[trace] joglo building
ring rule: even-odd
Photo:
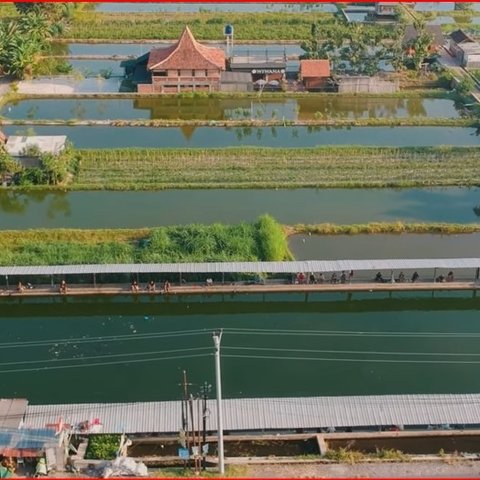
[[[194,37],[187,25],[175,45],[154,49],[139,58],[122,62],[126,75],[136,87],[138,93],[151,94],[176,94],[184,92],[204,92],[208,93],[220,91],[250,91],[257,87],[271,87],[280,89],[285,78],[287,59],[285,55],[269,56],[250,55],[239,57],[232,56],[228,57],[222,48],[202,45]]]

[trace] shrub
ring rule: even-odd
[[[87,459],[91,459],[110,460],[115,458],[118,450],[120,446],[120,435],[94,435],[89,437],[89,441],[85,457]]]

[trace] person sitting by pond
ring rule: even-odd
[[[413,274],[411,279],[412,283],[414,283],[419,280],[419,275],[417,271],[416,270]]]
[[[444,283],[445,281],[445,276],[442,274],[438,276],[435,280],[435,282],[440,283]]]
[[[163,288],[164,293],[169,293],[170,291],[170,284],[168,280],[167,279],[164,283],[164,290]]]
[[[59,290],[60,294],[66,294],[67,292],[67,285],[65,280],[62,280],[60,284]]]
[[[317,282],[320,284],[323,284],[325,280],[324,276],[322,272],[320,272],[318,276]]]
[[[332,273],[330,281],[331,284],[337,284],[338,280],[337,274],[335,272],[333,273]]]
[[[135,280],[133,280],[131,286],[131,291],[134,293],[138,293],[139,291],[139,286],[137,281]]]
[[[404,283],[405,281],[405,275],[402,270],[402,273],[401,271],[398,277],[398,283]]]
[[[24,292],[25,288],[25,286],[19,281],[17,285],[17,292],[22,293]]]
[[[453,282],[454,280],[454,276],[453,271],[451,271],[447,274],[446,281],[447,282]]]
[[[302,272],[301,272],[297,274],[297,284],[304,284],[306,278],[304,273]]]
[[[354,274],[354,271],[352,270],[350,270],[348,277],[348,282],[351,283],[352,283],[353,278]]]
[[[147,288],[149,292],[155,292],[156,290],[156,286],[154,280],[150,280],[150,282],[148,284]]]
[[[312,284],[316,284],[317,282],[317,278],[316,280],[315,276],[313,272],[311,273],[310,274],[309,279],[309,283]]]
[[[342,271],[340,278],[340,282],[341,284],[345,284],[346,282],[346,275],[344,271]]]
[[[383,283],[384,281],[383,277],[381,273],[382,272],[377,272],[377,273],[374,280],[376,281],[374,282]]]

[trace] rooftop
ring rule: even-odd
[[[480,258],[442,258],[440,259],[382,259],[348,260],[316,260],[273,262],[226,262],[192,263],[140,264],[108,264],[37,266],[6,266],[0,267],[0,276],[60,275],[79,274],[98,274],[123,273],[127,274],[144,273],[188,273],[242,273],[257,274],[266,273],[291,274],[301,272],[331,272],[348,271],[415,270],[441,268],[448,269],[473,269],[480,268]]]
[[[429,34],[433,36],[433,44],[440,46],[444,44],[444,38],[442,30],[440,25],[426,25],[426,30]],[[407,44],[418,37],[418,33],[413,25],[408,25],[405,30],[403,39],[403,43]]]
[[[223,399],[224,429],[230,431],[315,429],[333,427],[375,427],[395,425],[414,426],[442,425],[446,424],[472,426],[480,424],[480,394],[421,394],[417,395],[392,395],[317,397],[255,398]],[[68,424],[75,425],[87,421],[95,423],[99,421],[103,425],[102,433],[171,433],[178,433],[181,427],[181,401],[159,402],[111,403],[47,405],[29,405],[26,417],[26,425],[32,428],[40,428],[61,418]],[[211,413],[208,422],[208,430],[216,430],[216,402],[209,399],[207,407]]]
[[[302,78],[307,78],[330,77],[330,64],[329,60],[323,59],[319,60],[300,60],[300,74]]]
[[[458,44],[463,43],[470,43],[474,42],[474,39],[464,32],[464,31],[460,29],[455,31],[450,34],[450,38],[456,43]]]
[[[48,153],[56,155],[60,153],[65,147],[67,136],[9,136],[6,145],[5,143],[5,148],[10,155],[17,157],[24,156],[26,149],[37,147],[41,153]]]
[[[0,399],[0,429],[17,429],[21,425],[28,403],[27,399]]]
[[[208,69],[216,69],[225,70],[225,54],[223,50],[219,48],[205,46],[196,41],[187,25],[178,42],[174,45],[169,47],[158,49],[153,49],[150,54],[147,66],[147,70]]]

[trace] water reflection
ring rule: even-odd
[[[51,220],[68,217],[71,215],[71,207],[69,197],[69,193],[65,192],[59,192],[53,193],[45,191],[33,191],[28,193],[22,192],[5,190],[0,193],[0,213],[14,215],[27,214],[31,210],[34,204],[41,205],[45,212],[46,217]],[[6,219],[2,219],[0,225],[8,228]]]
[[[99,119],[172,119],[195,120],[289,120],[308,121],[325,118],[344,119],[441,117],[446,118],[456,118],[460,116],[462,105],[456,103],[451,99],[393,98],[371,98],[348,96],[333,96],[310,98],[267,98],[263,99],[217,98],[177,98],[173,97],[122,99],[49,99],[19,100],[8,103],[2,110],[2,115],[14,119]]]
[[[263,213],[269,213],[285,224],[313,224],[330,222],[344,224],[390,221],[470,223],[478,221],[480,199],[480,188],[440,188],[418,189],[348,189],[242,190],[234,189],[139,191],[134,192],[100,191],[47,192],[35,191],[28,193],[0,189],[0,228],[7,229],[47,228],[137,228],[176,224],[224,222],[230,224],[254,220]]]

